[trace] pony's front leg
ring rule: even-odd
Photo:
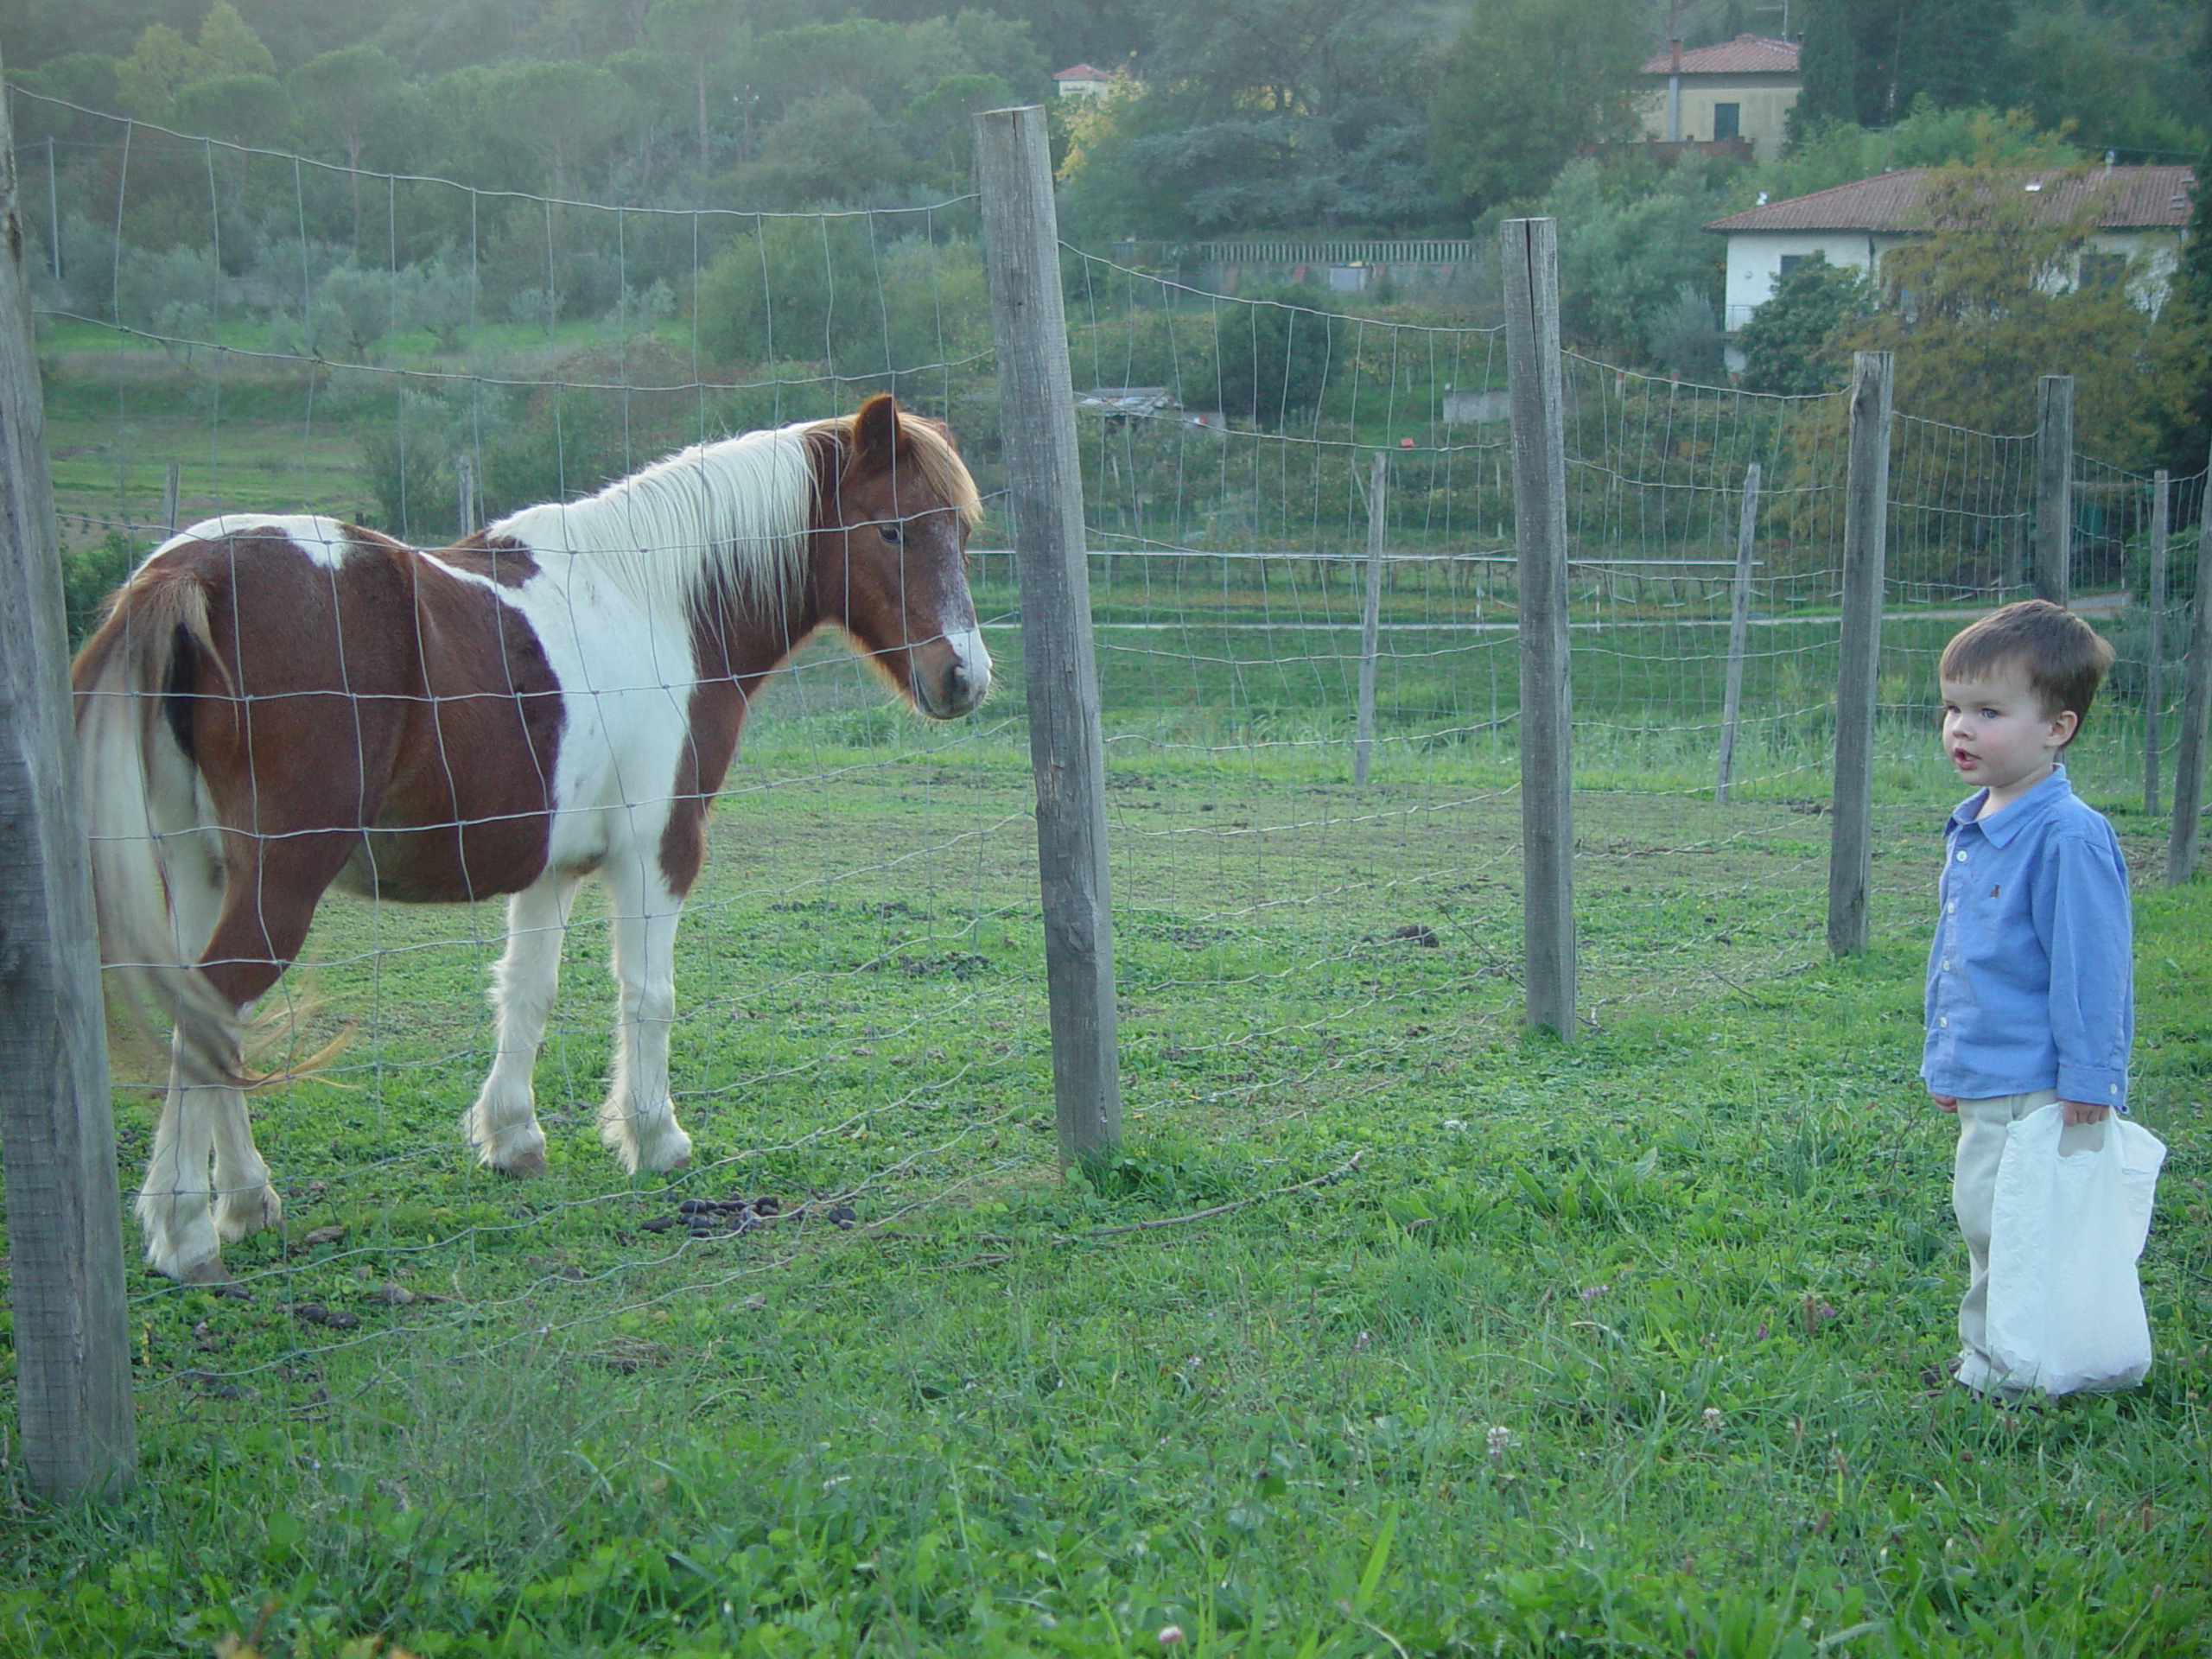
[[[497,1046],[493,1064],[477,1099],[462,1118],[462,1133],[483,1165],[515,1176],[534,1176],[545,1171],[544,1136],[535,1116],[532,1076],[554,999],[566,925],[581,878],[550,871],[510,899],[508,946],[493,973]]]
[[[617,1051],[609,1096],[601,1112],[601,1135],[628,1173],[668,1171],[682,1166],[691,1156],[691,1140],[676,1122],[670,1096],[668,1067],[670,1032],[673,1019],[673,946],[682,900],[667,887],[658,868],[647,864],[607,875],[614,911],[613,972],[620,991]]]

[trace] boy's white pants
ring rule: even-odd
[[[1959,1382],[1977,1391],[1987,1387],[1992,1370],[1986,1340],[1989,1250],[1994,1185],[2010,1123],[2060,1098],[2054,1089],[2045,1089],[1980,1100],[1958,1100],[1959,1134],[1953,1190],[1953,1208],[1970,1255],[1970,1283],[1961,1305],[1959,1325],[1961,1344],[1957,1376]],[[2065,1127],[2061,1140],[2062,1153],[2094,1149],[2101,1126],[2084,1124]]]

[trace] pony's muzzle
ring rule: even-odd
[[[970,627],[957,632],[948,632],[933,644],[938,648],[916,652],[913,681],[916,704],[922,713],[933,719],[950,720],[971,712],[982,702],[991,683],[992,664],[979,629]]]

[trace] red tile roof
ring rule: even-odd
[[[2075,176],[2053,176],[2054,169],[2004,169],[1999,176],[2016,182],[2024,191],[2034,186],[2048,216],[2068,220],[2088,206],[2094,207],[2094,225],[2102,229],[2182,228],[2188,221],[2196,175],[2186,165],[2097,168]],[[1719,232],[1836,231],[1903,233],[1928,228],[1922,196],[1935,169],[1912,168],[1758,207],[1706,225],[1705,229]]]
[[[1681,72],[1686,74],[1796,73],[1799,68],[1799,44],[1744,33],[1727,41],[1683,52]],[[1668,75],[1673,72],[1671,51],[1655,56],[1643,66],[1646,75]]]
[[[1111,80],[1111,72],[1092,67],[1087,63],[1079,63],[1075,66],[1056,72],[1053,78],[1057,80],[1090,79],[1103,81]]]

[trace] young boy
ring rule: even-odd
[[[1985,1337],[1993,1183],[2011,1122],[2055,1101],[2063,1102],[2063,1149],[2096,1144],[2090,1126],[2126,1108],[2133,1019],[2132,931],[2126,864],[2108,821],[2072,795],[2062,760],[2113,658],[2112,647],[2076,615],[2042,600],[2005,606],[1961,631],[1948,645],[1939,664],[1944,751],[1974,793],[1947,823],[1938,920],[1927,969],[1923,1077],[1937,1107],[1959,1117],[1954,1208],[1970,1253],[1971,1282],[1961,1306],[1957,1382],[1974,1391],[2012,1392],[1993,1374]]]

